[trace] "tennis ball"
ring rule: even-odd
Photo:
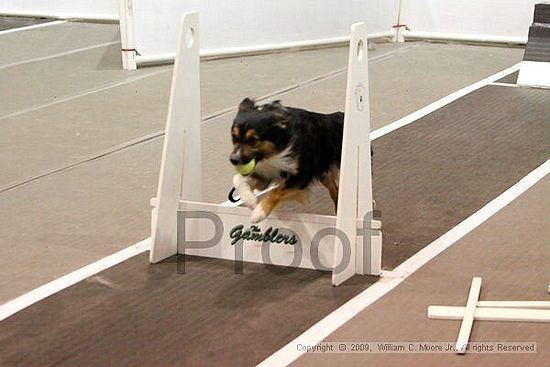
[[[252,173],[255,167],[256,161],[255,163],[255,159],[253,159],[246,164],[240,164],[236,166],[235,167],[237,172],[244,176],[248,175]]]

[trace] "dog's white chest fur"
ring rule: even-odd
[[[298,170],[298,164],[295,159],[290,156],[290,152],[293,147],[288,147],[283,151],[269,158],[262,160],[256,164],[255,169],[255,173],[264,178],[269,180],[273,180],[280,179],[281,172],[287,172],[291,174],[296,174]]]

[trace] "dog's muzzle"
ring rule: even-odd
[[[251,161],[253,157],[246,157],[242,155],[240,150],[238,150],[230,154],[230,162],[234,165],[243,165],[247,164]]]

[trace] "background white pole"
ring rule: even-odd
[[[134,70],[137,68],[134,35],[134,23],[133,0],[119,0],[119,16],[120,22],[121,44],[121,48],[123,68],[127,70]]]

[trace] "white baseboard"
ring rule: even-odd
[[[497,36],[493,35],[475,34],[433,32],[411,31],[407,30],[403,32],[404,39],[422,39],[445,40],[465,41],[485,43],[493,43],[516,44],[523,45],[527,43],[527,37]]]
[[[59,19],[79,19],[86,20],[105,21],[109,21],[118,22],[119,18],[118,14],[104,14],[82,13],[73,13],[51,12],[44,11],[8,10],[4,10],[0,9],[0,15],[16,16],[29,17],[41,17]]]

